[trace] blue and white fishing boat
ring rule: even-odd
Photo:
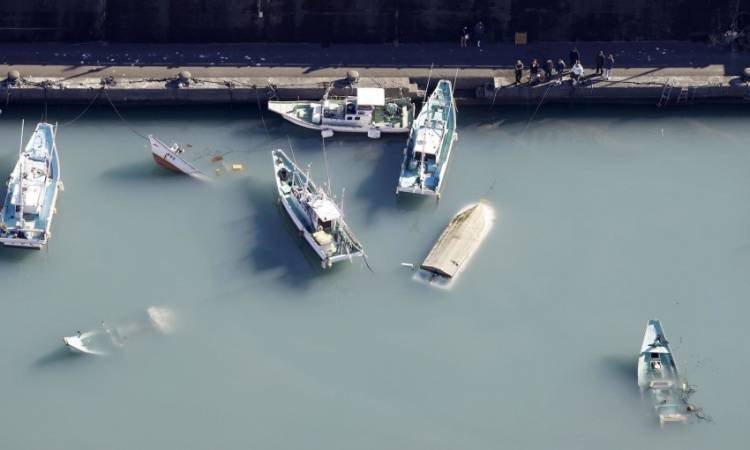
[[[317,187],[306,172],[301,170],[281,149],[272,151],[275,179],[281,203],[300,233],[319,257],[323,268],[330,268],[335,263],[365,256],[362,244],[357,240],[344,221],[342,209],[330,197],[325,191]]]
[[[443,181],[453,145],[457,139],[456,124],[456,111],[451,82],[446,80],[440,80],[435,89],[423,107],[413,124],[404,153],[404,157],[396,193],[402,192],[439,197]]]
[[[7,193],[0,214],[0,243],[6,246],[39,249],[45,246],[51,236],[50,230],[58,193],[62,188],[58,154],[55,142],[56,127],[47,123],[39,123],[25,148],[23,148],[23,122],[22,124],[21,141],[18,161],[10,176],[7,186]]]
[[[661,426],[670,422],[686,423],[688,419],[686,412],[686,403],[682,394],[687,387],[680,383],[677,367],[670,347],[659,320],[648,320],[638,360],[638,384],[642,392],[649,392]]]

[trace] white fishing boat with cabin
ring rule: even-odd
[[[57,127],[47,123],[39,123],[24,149],[23,144],[23,122],[22,125],[19,158],[8,180],[6,196],[0,214],[0,243],[6,246],[35,249],[42,249],[51,237],[51,228],[58,192],[63,188],[60,173],[59,158],[55,141]]]
[[[63,337],[63,341],[67,349],[73,353],[77,353],[101,356],[105,356],[123,347],[129,338],[149,332],[155,332],[166,335],[174,332],[174,315],[169,308],[152,306],[146,309],[146,318],[118,325],[112,325],[102,322],[98,328],[84,332],[78,331],[76,335]]]
[[[454,142],[457,140],[456,123],[456,109],[451,82],[447,80],[440,80],[414,122],[406,146],[396,193],[407,193],[439,197]]]
[[[308,172],[302,171],[281,149],[272,151],[275,178],[280,201],[297,229],[321,260],[321,267],[328,268],[340,261],[352,260],[356,257],[365,257],[363,246],[352,233],[344,220],[342,208],[334,202],[326,192],[315,185]]]
[[[321,101],[268,101],[268,109],[279,114],[290,122],[309,129],[320,130],[324,137],[331,137],[334,132],[357,133],[366,133],[371,138],[379,138],[381,134],[408,133],[414,119],[414,105],[409,98],[385,98],[385,91],[381,88],[360,88],[356,90],[356,96],[332,97],[326,93]]]
[[[642,392],[648,392],[652,399],[661,426],[670,422],[686,423],[688,418],[686,411],[687,405],[683,398],[682,392],[686,389],[680,382],[677,367],[670,347],[659,320],[648,320],[638,360],[638,384]]]
[[[148,136],[153,159],[158,165],[172,171],[182,173],[200,179],[207,179],[208,177],[202,172],[182,157],[185,149],[176,143],[171,146],[168,146],[157,138],[151,135]]]

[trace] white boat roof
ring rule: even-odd
[[[318,218],[323,221],[330,221],[339,219],[341,215],[338,209],[334,203],[330,199],[326,198],[317,198],[311,202],[310,205]]]
[[[385,103],[385,98],[384,89],[380,88],[357,88],[357,104],[360,105],[383,106]]]
[[[423,128],[418,128],[416,135],[416,140],[414,146],[414,151],[429,155],[435,155],[437,152],[440,145],[442,130],[430,128]]]

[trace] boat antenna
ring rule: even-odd
[[[325,137],[323,137],[322,140],[322,148],[324,159],[324,161],[328,186],[328,194],[331,195],[331,182],[328,162],[325,141]]]
[[[341,213],[342,217],[344,217],[344,200],[345,188],[342,188],[342,192],[340,201],[340,205]]]
[[[427,84],[426,84],[423,98],[423,102],[425,102],[427,97],[427,93],[428,91],[431,78],[431,74],[433,69],[434,63],[431,63],[430,70],[428,74],[428,77]]]
[[[292,159],[293,159],[295,165],[297,165],[296,157],[294,152],[291,140],[288,134],[287,133],[288,146],[289,144],[290,151],[292,155]]]

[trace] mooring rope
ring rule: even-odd
[[[138,136],[145,140],[149,140],[146,136],[140,133],[132,127],[126,119],[121,115],[119,111],[115,105],[112,101],[105,89],[102,91],[116,114],[131,131]]]
[[[103,85],[96,95],[84,109],[81,113],[80,113],[73,119],[63,123],[59,125],[63,127],[70,125],[75,122],[79,119],[84,116],[84,115],[98,99],[101,95],[105,88]]]
[[[263,126],[267,135],[270,137],[270,133],[267,126],[266,122],[265,122],[261,104],[259,98],[257,86],[253,85],[253,88],[255,92],[256,100],[259,113]]]

